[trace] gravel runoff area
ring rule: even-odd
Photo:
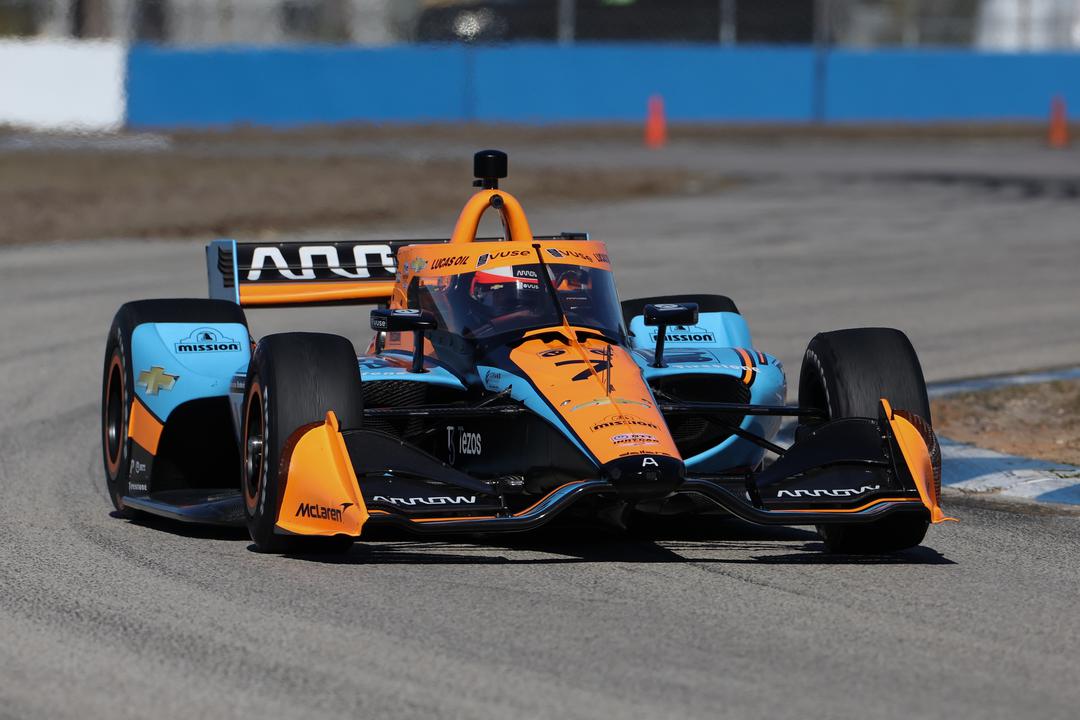
[[[252,129],[196,133],[96,135],[35,135],[0,130],[0,244],[111,237],[178,237],[209,234],[270,236],[299,229],[384,226],[442,218],[457,209],[472,150],[492,146],[511,150],[514,191],[530,200],[530,207],[575,205],[624,199],[716,193],[741,181],[808,175],[882,176],[907,182],[996,184],[1004,174],[1012,177],[1008,192],[1034,194],[1080,194],[1070,153],[1040,152],[1042,129],[1036,126],[832,127],[746,126],[673,126],[671,145],[660,153],[643,149],[640,128],[630,125],[542,126],[427,126],[355,126],[301,129],[283,132]]]
[[[1080,466],[1080,380],[1063,380],[1046,383],[1009,386],[976,392],[967,392],[932,400],[932,411],[935,429],[939,434],[959,442],[967,443],[1009,454]]]
[[[202,234],[264,236],[303,228],[387,224],[404,221],[435,220],[456,210],[471,169],[467,160],[324,154],[295,155],[277,153],[230,156],[207,148],[188,150],[182,140],[168,149],[132,150],[122,146],[105,151],[81,148],[32,150],[0,154],[0,205],[5,216],[0,224],[0,244],[112,237],[179,237]],[[719,190],[733,182],[718,173],[667,168],[632,174],[620,169],[603,169],[588,173],[572,168],[547,170],[542,174],[522,174],[515,187],[537,205],[596,202]]]

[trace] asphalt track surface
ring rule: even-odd
[[[718,519],[679,521],[632,534],[596,528],[556,528],[532,536],[416,539],[386,533],[367,539],[338,561],[255,554],[243,533],[200,530],[166,522],[130,522],[109,516],[100,460],[98,406],[103,337],[115,306],[132,297],[202,296],[204,277],[199,244],[100,242],[0,250],[0,717],[463,717],[1075,718],[1080,707],[1080,516],[1073,510],[955,498],[949,508],[963,522],[932,528],[924,546],[892,558],[826,557],[814,533],[796,529],[758,529]],[[712,197],[687,197],[532,216],[536,230],[587,229],[610,242],[623,296],[675,290],[729,292],[748,316],[760,347],[780,355],[792,371],[812,331],[861,324],[899,325],[910,332],[932,379],[1073,363],[1078,359],[1076,201],[1019,197],[979,188],[791,177]],[[336,309],[253,313],[255,334],[299,328],[344,331],[359,341],[366,336],[366,312]],[[398,228],[406,235],[438,228]]]

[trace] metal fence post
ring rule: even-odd
[[[812,118],[814,123],[819,124],[826,122],[827,110],[828,60],[831,42],[831,6],[832,0],[815,0],[814,17],[814,56],[813,77]]]
[[[920,43],[920,5],[919,0],[905,0],[902,6],[902,27],[901,36],[902,44],[907,47],[917,47]]]
[[[571,44],[575,41],[576,27],[576,0],[559,0],[557,10],[558,42],[561,44]]]
[[[737,41],[737,33],[736,0],[718,0],[719,26],[719,40],[722,45],[734,45]]]

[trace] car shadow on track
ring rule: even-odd
[[[696,517],[654,520],[636,526],[631,530],[592,525],[552,525],[528,534],[432,536],[418,538],[403,531],[383,527],[368,534],[345,555],[287,554],[292,559],[329,564],[381,565],[386,564],[448,564],[547,565],[593,563],[670,564],[877,565],[945,565],[956,564],[937,551],[923,546],[888,555],[846,555],[826,553],[817,533],[792,527],[761,527],[726,518]]]
[[[134,525],[187,538],[220,540],[227,541],[250,540],[246,527],[208,525],[185,522],[157,516],[146,513],[136,513],[131,517],[127,517],[113,510],[109,517],[127,521]]]
[[[596,524],[556,523],[530,533],[499,535],[445,535],[418,537],[394,528],[373,528],[345,554],[285,553],[286,558],[325,564],[366,565],[406,564],[545,565],[592,563],[679,564],[871,565],[894,564],[915,565],[956,564],[937,551],[924,546],[889,555],[846,555],[826,553],[815,531],[785,526],[763,527],[716,515],[672,518],[654,518],[638,522],[629,529]],[[113,512],[112,516],[152,530],[187,538],[247,543],[247,550],[256,552],[245,528],[191,524],[140,513],[130,519]]]
[[[631,529],[580,523],[553,524],[530,533],[501,535],[446,535],[419,537],[394,528],[377,528],[365,532],[364,538],[344,554],[286,553],[284,557],[316,563],[363,565],[406,564],[548,565],[592,563],[669,564],[887,565],[943,565],[956,564],[934,549],[922,546],[894,554],[872,555],[827,554],[815,531],[785,526],[765,527],[716,516],[656,518],[638,522]],[[211,526],[187,523],[140,513],[130,519],[113,512],[112,516],[146,528],[186,538],[247,543],[247,550],[256,552],[244,527]]]

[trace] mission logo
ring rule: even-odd
[[[243,345],[238,341],[225,337],[214,328],[200,328],[191,333],[188,337],[177,342],[174,347],[177,354],[228,352],[237,352],[243,350]]]

